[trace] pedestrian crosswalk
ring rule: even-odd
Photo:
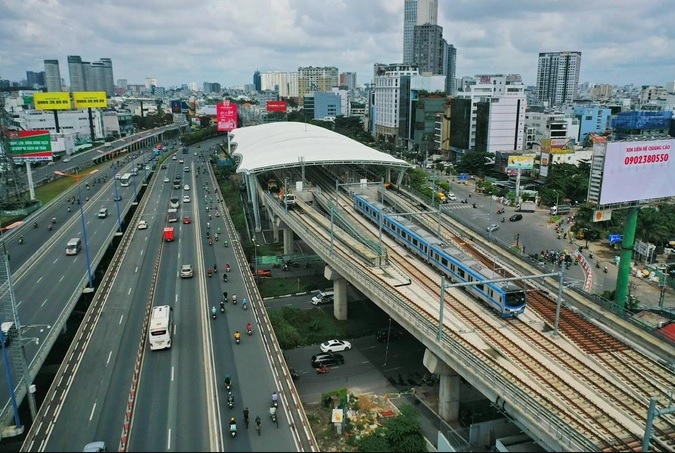
[[[442,210],[444,211],[457,210],[471,208],[472,206],[468,204],[465,204],[462,203],[458,204],[443,204],[442,206]]]

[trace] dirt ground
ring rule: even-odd
[[[320,404],[305,405],[305,410],[318,444],[319,450],[323,452],[353,452],[358,451],[349,438],[366,434],[377,428],[383,418],[396,415],[395,408],[386,397],[365,394],[357,395],[349,394],[349,417],[351,428],[348,434],[338,434],[336,427],[331,421],[332,409],[338,405],[337,397],[333,397],[331,406]]]

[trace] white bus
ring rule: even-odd
[[[132,175],[131,173],[126,173],[122,175],[120,179],[120,185],[123,187],[127,187],[129,186],[131,181]]]
[[[149,334],[150,349],[155,350],[169,348],[171,347],[171,340],[173,328],[173,309],[168,305],[167,305],[153,307],[150,323]]]

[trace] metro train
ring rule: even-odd
[[[414,252],[441,272],[448,278],[457,283],[498,279],[503,277],[472,257],[457,248],[440,240],[436,236],[419,225],[395,213],[392,209],[364,195],[353,195],[354,208],[370,220],[378,225],[382,222],[382,229],[391,235],[395,240]],[[523,289],[509,282],[470,285],[463,287],[469,293],[485,302],[489,307],[497,311],[503,318],[516,317],[524,312],[526,305],[526,295]]]

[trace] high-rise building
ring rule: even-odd
[[[404,9],[403,64],[413,64],[413,59],[415,26],[428,24],[437,25],[438,0],[405,0]]]
[[[62,84],[59,66],[59,61],[56,59],[50,59],[44,60],[45,74],[45,85],[48,92],[57,92],[62,91]]]
[[[101,91],[105,91],[108,97],[114,96],[114,80],[113,67],[112,62],[110,58],[101,58],[99,61],[103,67],[102,73],[103,79],[103,83]]]
[[[45,71],[38,72],[30,71],[26,72],[28,86],[35,88],[40,88],[45,86]]]
[[[446,84],[445,91],[447,95],[452,96],[456,95],[457,90],[456,79],[456,49],[453,44],[449,44],[443,39],[443,73],[446,77]]]
[[[413,52],[413,64],[417,65],[420,73],[444,74],[443,64],[444,60],[443,51],[444,47],[443,30],[441,26],[428,23],[423,25],[417,25],[414,27]]]
[[[67,59],[69,75],[70,89],[71,92],[77,92],[88,91],[87,82],[83,65],[89,63],[83,63],[80,56],[69,55]]]
[[[542,103],[547,102],[550,107],[571,104],[576,94],[579,80],[581,61],[581,52],[577,51],[566,51],[562,52],[543,52],[539,53],[539,57],[537,74],[536,95],[538,101]]]
[[[280,98],[299,97],[298,78],[298,72],[265,72],[261,74],[261,91],[269,90],[277,92]]]
[[[151,89],[152,86],[158,86],[158,82],[156,78],[152,77],[147,77],[146,80],[145,86],[147,89]]]
[[[337,87],[339,82],[339,73],[337,67],[308,67],[298,67],[298,78],[299,96],[301,99],[301,103],[305,93],[317,91],[330,92],[333,87]]]
[[[255,88],[255,91],[260,92],[262,91],[261,78],[261,76],[260,71],[256,70],[254,73],[253,78],[253,84]]]
[[[342,72],[339,77],[339,87],[345,87],[349,91],[356,89],[356,72]]]
[[[117,87],[121,88],[126,89],[128,85],[128,80],[126,79],[118,79],[117,82]]]

